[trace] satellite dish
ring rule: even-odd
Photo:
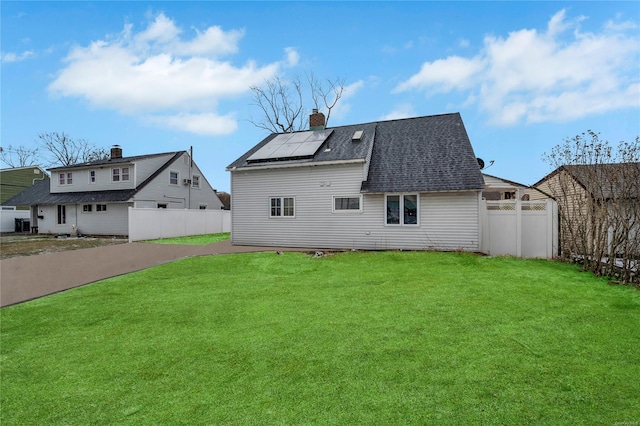
[[[485,165],[484,160],[478,157],[477,160],[478,163],[481,170],[484,169]]]

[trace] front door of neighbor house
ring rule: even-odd
[[[30,223],[31,221],[31,232],[34,233],[38,233],[38,207],[37,205],[35,206],[31,206]]]

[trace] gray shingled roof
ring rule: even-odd
[[[129,163],[137,161],[160,156],[173,155],[178,152],[183,153],[187,151],[175,151],[173,152],[168,152],[162,153],[141,155],[135,156],[123,157],[111,159],[111,158],[75,164],[67,166],[63,166],[46,169],[50,171],[64,170],[76,168],[84,168],[97,166],[104,165],[108,165],[125,163]]]
[[[50,180],[43,180],[28,188],[3,203],[3,205],[14,205],[18,206],[37,205],[68,204],[120,202],[124,202],[130,199],[135,193],[136,189],[102,191],[71,192],[55,193],[50,193]]]
[[[300,160],[279,161],[275,163],[261,162],[248,164],[247,158],[274,138],[277,134],[272,134],[228,166],[227,170],[248,169],[257,167],[314,163],[321,162],[337,162],[350,160],[369,159],[367,180],[362,183],[361,191],[367,193],[422,191],[480,190],[484,188],[484,180],[460,115],[459,113],[377,122],[331,128],[333,132],[312,158]],[[352,142],[352,136],[356,130],[363,130],[364,134],[361,142]]]
[[[597,199],[608,199],[620,197],[622,196],[636,198],[640,197],[640,163],[615,163],[572,165],[564,165],[559,167],[532,186],[536,187],[553,176],[563,170],[567,171],[591,196]]]
[[[187,151],[178,151],[159,154],[155,154],[120,158],[113,161],[103,160],[87,163],[76,164],[72,166],[49,169],[54,171],[60,169],[76,168],[106,164],[125,163],[158,156],[163,155],[173,155],[170,159],[157,169],[154,173],[133,189],[93,191],[50,193],[50,180],[44,180],[39,182],[6,201],[2,205],[22,206],[33,205],[70,204],[90,203],[125,202],[131,199],[137,192],[143,188],[178,158]]]

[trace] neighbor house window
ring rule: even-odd
[[[89,183],[91,184],[95,184],[96,182],[96,171],[94,170],[90,170],[89,173]]]
[[[170,176],[169,183],[172,185],[178,185],[179,179],[179,173],[176,171],[170,171]]]
[[[96,204],[96,212],[103,212],[103,213],[107,211],[107,205],[105,204]]]
[[[65,173],[59,173],[59,185],[71,185],[73,181],[73,173],[71,172],[67,172]]]
[[[270,217],[295,217],[295,199],[292,197],[270,197]]]
[[[129,171],[129,167],[123,167],[121,168],[113,168],[112,171],[112,182],[127,181],[129,181],[130,174]]]
[[[193,175],[192,178],[192,188],[200,189],[200,176],[198,175]]]
[[[83,211],[84,213],[88,213],[92,212],[92,205],[90,204],[87,204],[83,205]]]
[[[58,205],[57,208],[57,224],[60,225],[66,224],[66,206],[64,205]]]
[[[362,212],[361,200],[361,196],[347,197],[339,197],[335,196],[333,199],[333,212]]]
[[[418,194],[399,194],[397,195],[387,195],[385,203],[386,208],[385,217],[385,223],[388,225],[418,225]]]

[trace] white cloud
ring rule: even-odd
[[[487,113],[494,124],[511,125],[521,122],[565,121],[614,110],[631,107],[640,107],[639,74],[638,76],[640,45],[636,35],[628,35],[624,32],[635,27],[628,22],[617,24],[608,21],[600,33],[582,33],[579,25],[586,17],[567,20],[563,9],[549,20],[546,32],[525,29],[512,32],[506,37],[485,36],[483,50],[471,58],[455,56],[424,63],[419,72],[397,86],[395,92],[418,90],[428,94],[458,92],[465,94],[467,105],[474,102]]]
[[[349,99],[355,96],[358,91],[364,87],[364,81],[360,80],[355,82],[344,87],[341,99],[334,107],[331,112],[331,117],[339,120],[345,118],[351,110],[351,104],[349,103]]]
[[[146,118],[147,122],[163,127],[195,134],[214,136],[227,135],[236,131],[238,127],[236,119],[231,116],[220,116],[213,113],[206,113],[192,114],[180,113],[180,114],[164,116],[150,116]]]
[[[402,104],[396,106],[392,111],[380,117],[379,120],[385,121],[386,120],[393,120],[407,118],[416,116],[413,106],[409,104]]]
[[[0,54],[1,62],[6,63],[19,62],[27,59],[33,56],[34,54],[33,50],[29,50],[21,53],[7,52],[3,52]]]
[[[131,24],[126,25],[121,33],[95,41],[86,46],[77,46],[71,49],[65,60],[65,64],[49,87],[49,91],[55,95],[81,98],[87,100],[93,107],[111,109],[125,114],[139,114],[147,121],[198,134],[227,134],[230,129],[235,130],[237,125],[231,115],[218,114],[215,109],[221,100],[235,97],[249,91],[250,86],[258,84],[275,75],[282,66],[295,64],[298,60],[295,50],[286,48],[284,62],[275,62],[260,66],[251,61],[239,66],[220,58],[238,52],[238,43],[244,34],[243,30],[225,31],[215,25],[202,31],[196,30],[191,38],[183,37],[183,32],[174,21],[163,14],[157,14],[147,26],[136,34]],[[157,121],[149,114],[156,114]]]

